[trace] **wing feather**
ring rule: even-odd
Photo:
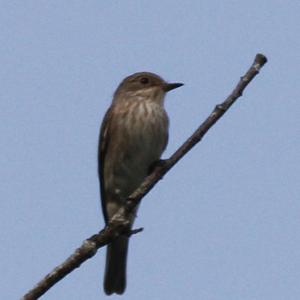
[[[102,209],[104,217],[105,222],[107,225],[108,221],[108,218],[106,206],[106,200],[107,202],[105,190],[104,169],[105,159],[106,157],[108,146],[110,142],[109,126],[109,122],[108,122],[110,118],[112,110],[112,106],[106,113],[103,120],[100,131],[99,141],[98,148],[98,173],[100,184],[100,190]]]

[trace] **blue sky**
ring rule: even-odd
[[[246,90],[243,96],[213,128],[196,148],[179,162],[145,198],[140,208],[136,225],[144,227],[145,231],[133,237],[130,242],[127,291],[121,299],[197,299],[218,300],[297,299],[300,294],[300,174],[300,100],[299,76],[300,56],[300,40],[299,1],[54,1],[11,1],[1,1],[0,14],[0,119],[0,181],[1,268],[2,274],[0,294],[2,299],[18,299],[44,275],[61,262],[85,239],[103,227],[100,205],[96,158],[99,127],[114,90],[122,78],[136,71],[152,71],[171,81],[185,82],[185,86],[169,94],[165,103],[171,121],[169,145],[163,157],[168,157],[196,128],[219,102],[223,101],[252,62],[256,53],[263,52],[270,60]],[[51,289],[42,299],[102,299],[106,297],[102,289],[104,253],[102,248],[94,257]]]

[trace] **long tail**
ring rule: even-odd
[[[113,293],[122,294],[124,293],[126,286],[126,266],[128,246],[129,238],[122,236],[115,241],[108,245],[107,249],[106,260],[106,264],[104,282],[104,290],[107,295],[109,295]]]

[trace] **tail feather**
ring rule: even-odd
[[[106,263],[104,282],[104,290],[107,295],[109,295],[113,293],[122,294],[124,293],[126,286],[126,266],[128,247],[128,238],[122,236],[107,246]]]

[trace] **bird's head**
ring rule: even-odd
[[[159,76],[153,73],[147,72],[140,72],[131,75],[127,77],[121,82],[116,91],[114,95],[114,99],[119,98],[127,99],[130,98],[135,101],[139,99],[142,100],[146,100],[148,99],[160,103],[163,99],[166,93],[170,91],[183,85],[183,83],[169,83],[164,80]]]

